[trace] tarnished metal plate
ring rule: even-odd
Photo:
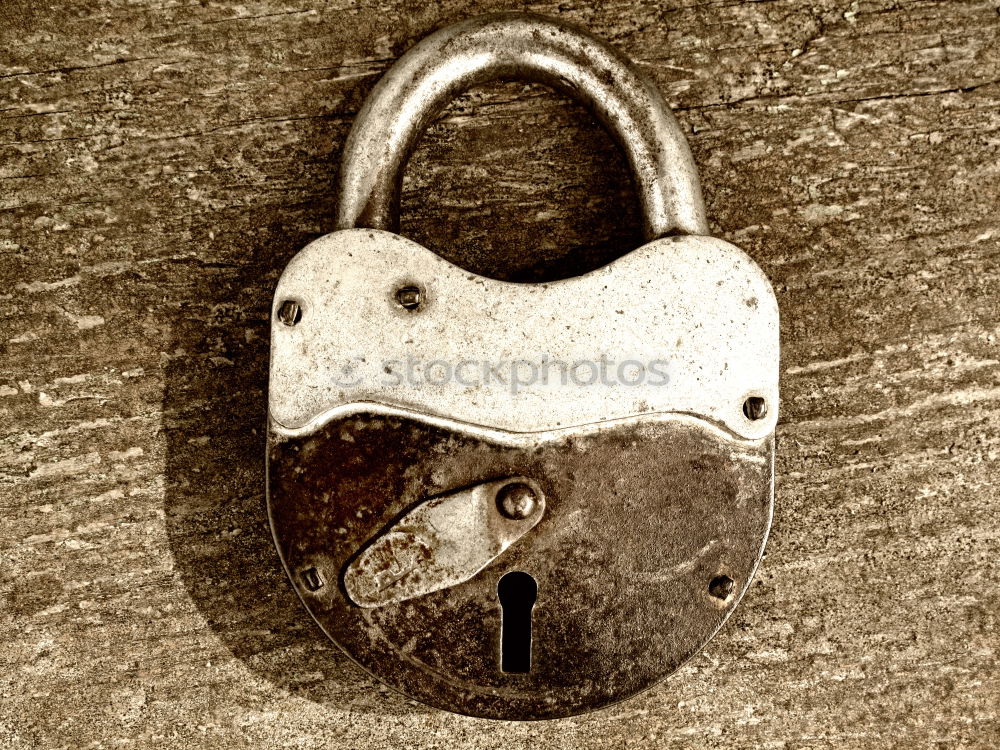
[[[669,674],[711,638],[746,590],[765,543],[772,513],[772,439],[738,440],[703,421],[679,415],[647,417],[533,435],[502,433],[439,420],[432,425],[418,415],[361,413],[332,420],[309,434],[291,438],[272,430],[269,448],[269,512],[278,549],[300,596],[320,625],[355,661],[397,689],[429,704],[475,716],[525,719],[564,716],[603,706],[634,694]],[[545,497],[545,512],[535,527],[471,579],[440,591],[374,608],[357,607],[344,592],[343,575],[353,557],[377,534],[430,497],[512,475],[536,478]],[[529,573],[538,584],[531,624],[531,671],[506,673],[500,669],[501,610],[497,594],[498,580],[511,570]]]
[[[356,229],[337,232],[316,240],[294,257],[279,280],[274,303],[269,400],[270,416],[287,435],[304,430],[357,403],[369,402],[508,431],[533,432],[651,413],[676,412],[697,415],[746,439],[771,435],[777,419],[778,375],[778,310],[769,282],[754,262],[738,248],[712,237],[687,236],[658,239],[589,274],[545,284],[511,284],[469,273],[404,237],[380,231]],[[763,418],[749,420],[742,407],[749,396],[763,399],[767,407]],[[408,310],[397,302],[397,291],[409,287],[420,305]],[[294,304],[294,320],[282,315],[283,306]]]

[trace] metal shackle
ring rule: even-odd
[[[398,231],[402,171],[420,136],[451,100],[471,87],[502,77],[542,83],[576,98],[594,112],[626,154],[640,199],[645,237],[648,241],[671,233],[708,235],[705,211],[695,165],[685,137],[658,89],[624,55],[602,40],[571,26],[535,14],[508,12],[474,17],[434,32],[405,53],[379,80],[355,119],[344,148],[339,177],[337,229],[360,227]]]

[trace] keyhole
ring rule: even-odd
[[[537,583],[532,576],[523,572],[516,571],[505,574],[498,583],[497,592],[502,614],[501,627],[501,671],[508,673],[526,673],[530,671],[531,663],[531,621],[532,611],[537,595]]]

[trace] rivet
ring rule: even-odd
[[[299,303],[292,300],[285,300],[281,305],[277,314],[278,319],[286,326],[294,326],[301,320],[302,312]]]
[[[709,582],[709,592],[712,596],[721,600],[727,600],[732,594],[735,587],[735,583],[733,579],[726,575],[717,575]]]
[[[312,592],[316,591],[325,585],[325,581],[321,573],[314,567],[311,567],[301,572],[301,576],[307,589]]]
[[[537,506],[537,494],[533,488],[523,482],[515,482],[501,487],[496,497],[497,506],[500,513],[507,518],[513,520],[523,520],[531,516]]]
[[[405,286],[397,290],[396,295],[396,300],[399,305],[405,309],[409,310],[413,310],[419,307],[422,301],[422,295],[420,289],[415,286]]]
[[[743,407],[743,411],[747,419],[754,421],[759,420],[765,417],[767,413],[766,403],[764,398],[757,396],[750,396],[744,402]]]

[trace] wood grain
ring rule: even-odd
[[[762,0],[513,4],[497,2],[87,0],[53,3],[6,0],[0,7],[0,448],[0,748],[846,748],[992,748],[1000,744],[998,460],[1000,449],[1000,17],[997,2]],[[332,184],[341,143],[363,97],[394,58],[432,29],[480,11],[522,6],[580,23],[618,45],[656,79],[684,125],[699,165],[715,234],[743,246],[773,279],[784,319],[776,526],[759,579],[729,626],[677,676],[628,703],[571,721],[500,725],[424,709],[375,685],[318,634],[280,572],[262,510],[268,302],[278,273],[299,247],[333,228]],[[639,237],[628,173],[608,138],[584,109],[539,87],[503,82],[464,95],[427,134],[406,173],[403,232],[467,268],[506,278],[541,280],[592,268],[629,250]]]

